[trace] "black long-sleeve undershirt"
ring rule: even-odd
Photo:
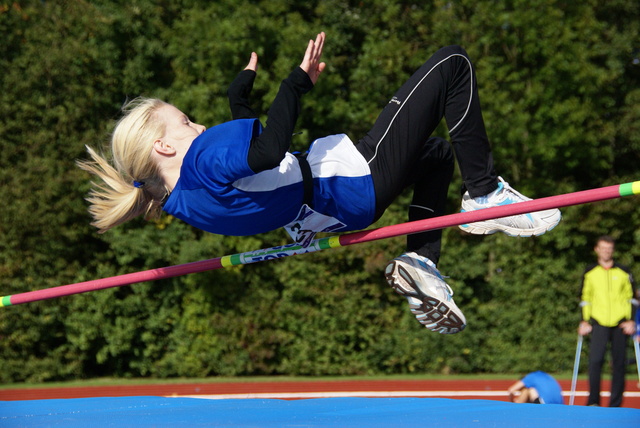
[[[251,140],[247,161],[250,168],[256,173],[277,167],[285,156],[290,147],[294,128],[301,109],[301,96],[313,89],[313,83],[305,71],[297,66],[282,83],[276,96],[267,114],[267,123],[262,133]],[[251,69],[240,72],[227,91],[233,119],[258,118],[257,113],[250,107],[249,97],[256,75]]]

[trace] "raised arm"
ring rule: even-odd
[[[248,164],[255,173],[277,167],[290,147],[294,128],[301,109],[301,96],[312,89],[320,74],[325,69],[325,63],[320,62],[325,37],[324,33],[319,33],[315,41],[310,40],[300,66],[293,70],[287,79],[282,82],[278,93],[268,112],[266,127],[262,133],[252,140],[248,155]]]
[[[249,62],[243,71],[239,73],[235,80],[231,84],[227,90],[227,94],[233,119],[238,119],[257,118],[258,116],[250,106],[249,97],[252,90],[256,75],[258,59],[256,52],[252,52]]]

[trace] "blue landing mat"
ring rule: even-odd
[[[191,398],[133,397],[0,401],[0,427],[48,427],[53,426],[76,427],[192,427],[196,426],[253,427],[333,427],[361,426],[366,427],[408,427],[427,426],[431,428],[442,427],[542,427],[546,428],[593,427],[640,428],[640,409],[619,408],[615,409],[578,406],[521,404],[487,400],[460,400],[440,398],[328,398],[287,401],[274,399],[237,399],[215,400]]]

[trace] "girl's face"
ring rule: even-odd
[[[159,108],[157,112],[158,117],[164,122],[166,127],[165,134],[161,139],[162,142],[176,151],[182,154],[186,153],[194,139],[206,130],[205,126],[191,122],[187,116],[174,106],[168,104]]]

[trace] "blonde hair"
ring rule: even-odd
[[[146,219],[159,217],[162,211],[162,203],[170,193],[159,173],[158,166],[152,157],[153,143],[164,136],[165,124],[156,113],[159,108],[168,104],[158,99],[140,97],[133,100],[123,107],[124,115],[117,123],[111,139],[111,162],[87,145],[87,150],[92,160],[77,160],[77,165],[82,169],[95,175],[100,179],[100,183],[92,182],[93,187],[86,199],[90,204],[89,211],[93,218],[92,225],[98,228],[100,233],[143,214]]]

